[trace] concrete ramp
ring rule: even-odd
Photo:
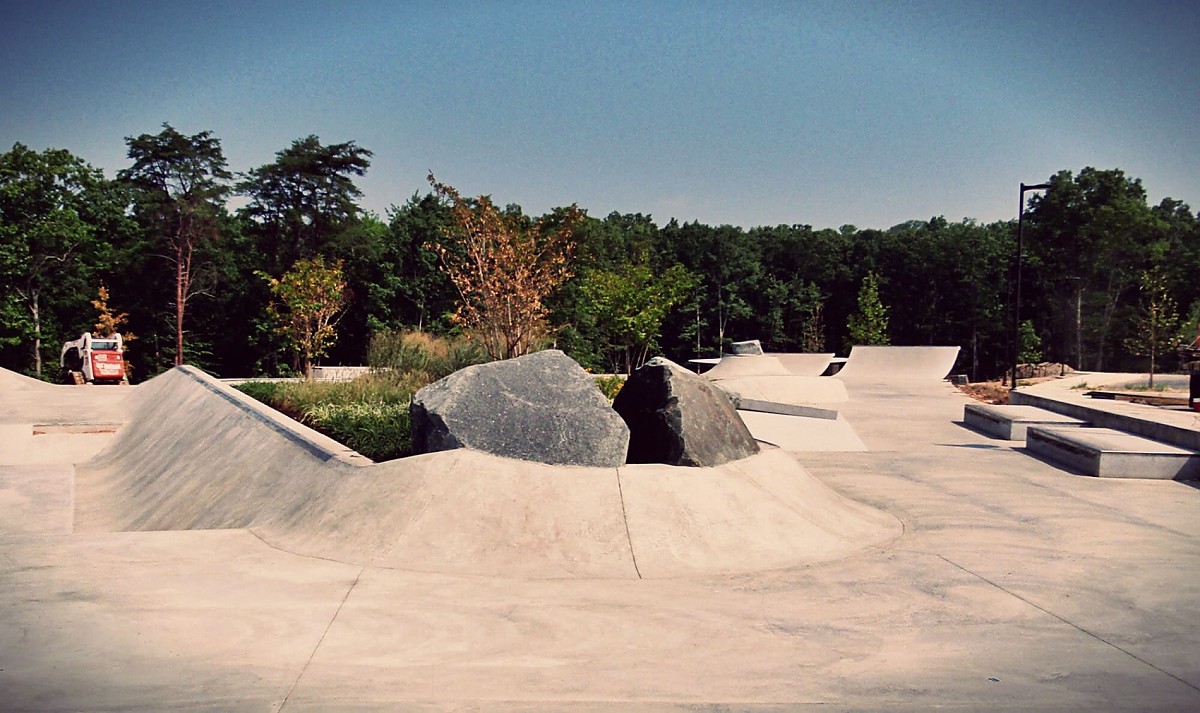
[[[755,571],[841,558],[897,538],[902,530],[894,517],[844,498],[813,477],[785,452],[774,450],[716,468],[681,468],[662,465],[625,466],[617,469],[549,466],[458,450],[375,464],[195,370],[182,366],[137,388],[132,420],[118,431],[109,448],[76,471],[75,526],[78,531],[166,530],[247,528],[271,545],[291,552],[358,564],[447,573],[524,578],[633,578]]]
[[[748,376],[717,380],[716,385],[727,393],[739,399],[746,399],[794,405],[829,404],[845,402],[848,398],[846,387],[842,381],[829,377],[779,375],[765,375],[763,376]]]
[[[832,419],[804,417],[742,410],[739,414],[755,439],[778,447],[789,452],[856,452],[867,451],[866,447],[845,418],[838,416]]]
[[[901,380],[943,380],[950,373],[957,359],[960,347],[955,346],[854,346],[846,363],[836,375],[837,378],[882,382]]]

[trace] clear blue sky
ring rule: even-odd
[[[614,210],[713,224],[880,227],[935,215],[988,221],[1016,217],[1018,184],[1041,182],[1059,169],[1120,168],[1143,180],[1153,204],[1166,195],[1200,207],[1200,2],[1171,2],[616,2],[58,2],[5,3],[0,11],[0,151],[19,141],[36,149],[65,147],[111,174],[127,165],[125,136],[157,132],[165,120],[187,134],[211,129],[222,141],[231,169],[241,172],[268,162],[293,140],[314,133],[327,143],[353,140],[376,154],[363,181],[364,206],[381,214],[421,190],[428,170],[466,194],[486,193],[536,214],[573,201],[599,218]]]

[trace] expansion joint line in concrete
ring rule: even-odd
[[[940,554],[932,553],[938,558],[960,570],[1025,603],[1088,636],[1155,670],[1195,691],[1200,692],[1200,687],[1152,663],[1132,652],[1073,622],[988,578],[963,566]]]
[[[348,589],[338,607],[334,613],[310,655],[301,669],[296,679],[289,688],[288,692],[275,710],[275,713],[280,713],[288,703],[292,694],[309,667],[316,654],[333,625],[353,590],[356,586],[366,569],[365,565],[360,570],[355,579]]]
[[[630,532],[626,508],[623,493],[619,467],[615,471],[622,512],[622,516],[632,561],[638,579],[643,579],[638,566]]]

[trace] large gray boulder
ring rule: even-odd
[[[630,434],[623,420],[613,411],[591,377],[578,364],[558,350],[548,350],[513,359],[465,368],[416,392],[410,407],[414,453],[423,453],[463,447],[511,458],[554,464],[612,467],[624,464]]]
[[[614,401],[613,407],[628,424],[630,431],[628,463],[663,463],[685,466],[713,466],[751,456],[759,452],[759,447],[740,417],[729,397],[707,380],[663,358],[654,358],[632,374]]]

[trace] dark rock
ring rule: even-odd
[[[746,340],[748,341],[732,342],[730,346],[730,353],[734,355],[751,355],[758,356],[765,355],[759,340]]]
[[[655,358],[631,375],[612,405],[630,427],[629,463],[662,463],[687,466],[713,466],[751,456],[759,452],[759,447],[736,411],[729,397],[707,380],[663,358]]]
[[[501,456],[551,464],[615,467],[624,464],[630,434],[624,422],[609,406],[590,375],[559,350],[547,350],[518,358],[465,368],[416,392],[410,407],[414,453],[422,453],[460,448],[469,448]]]

